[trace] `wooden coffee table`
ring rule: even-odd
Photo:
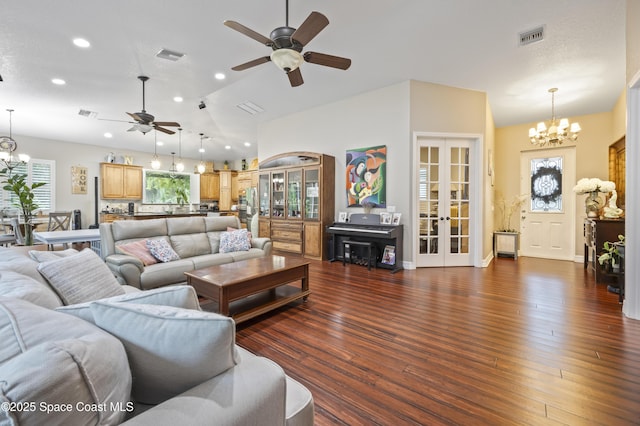
[[[213,301],[217,303],[217,312],[226,316],[232,316],[237,324],[299,299],[306,300],[310,293],[308,276],[309,262],[301,258],[293,258],[273,255],[209,267],[185,273],[188,284],[194,287],[198,295]],[[297,281],[302,281],[299,289],[288,284]]]

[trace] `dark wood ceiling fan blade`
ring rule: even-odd
[[[265,45],[270,46],[274,43],[270,39],[263,35],[237,22],[229,20],[224,21],[224,25],[241,33]]]
[[[180,124],[176,122],[162,122],[154,121],[153,124],[157,126],[161,126],[176,127],[180,127]]]
[[[125,113],[127,114],[131,117],[136,121],[138,122],[143,120],[135,113],[131,113],[127,112]]]
[[[296,69],[287,73],[290,83],[292,87],[296,87],[302,85],[304,82],[301,73],[300,68],[296,68]]]
[[[299,43],[303,46],[307,44],[321,31],[330,23],[327,17],[319,12],[313,11],[291,36],[291,38]]]
[[[110,119],[98,118],[98,120],[104,121],[121,122],[133,124],[135,124],[136,123],[131,121],[125,120]]]
[[[233,67],[231,69],[235,71],[240,71],[245,70],[252,67],[271,61],[270,55],[265,57],[261,57]]]
[[[351,64],[351,60],[347,58],[340,57],[331,55],[314,52],[307,52],[303,55],[305,61],[311,63],[335,68],[345,70],[349,68]]]
[[[169,134],[171,135],[175,133],[174,131],[167,129],[164,128],[156,125],[153,126],[155,130],[160,131],[164,133]]]

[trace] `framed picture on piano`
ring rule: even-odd
[[[382,264],[393,265],[395,265],[395,246],[390,245],[386,245],[383,254],[381,261]]]
[[[391,213],[385,212],[381,212],[380,215],[380,223],[383,224],[391,224],[392,222],[392,217]]]
[[[400,223],[401,215],[403,214],[399,213],[393,213],[392,220],[392,224],[395,225],[399,225]]]
[[[339,222],[343,223],[347,222],[348,217],[348,213],[346,212],[339,212],[338,221]]]

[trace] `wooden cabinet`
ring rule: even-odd
[[[204,173],[200,175],[200,200],[205,201],[219,200],[220,196],[220,175],[217,171],[212,173]]]
[[[254,170],[255,171],[239,171],[237,177],[237,197],[246,196],[246,191],[252,187],[256,187],[258,180],[258,172]]]
[[[137,166],[120,164],[106,163],[101,163],[101,199],[142,199],[143,188],[142,175],[142,166]]]
[[[326,259],[328,239],[324,228],[333,222],[335,203],[334,197],[335,185],[335,158],[329,155],[306,152],[294,152],[274,156],[260,163],[258,181],[259,203],[259,236],[271,238],[274,250],[302,254],[307,258]]]
[[[237,177],[237,171],[223,170],[219,172],[220,178],[220,186],[219,207],[220,211],[228,211],[231,209],[231,205],[236,201],[237,203],[237,188],[235,198],[233,195],[233,190],[237,183],[236,181]]]
[[[598,262],[597,258],[603,252],[604,241],[615,242],[619,241],[618,235],[625,235],[625,221],[621,219],[585,219],[584,226],[585,245],[584,260],[584,268],[590,267],[594,271],[596,283],[611,283],[615,281],[613,277],[604,273]]]

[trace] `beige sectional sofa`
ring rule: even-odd
[[[257,257],[269,255],[273,246],[269,238],[251,238],[251,245],[248,250],[220,253],[220,242],[222,234],[229,228],[240,229],[240,222],[236,216],[205,217],[194,217],[118,221],[100,224],[101,246],[102,257],[121,283],[145,290],[173,284],[185,282],[184,272],[211,266]],[[157,240],[160,239],[167,241],[180,258],[169,262],[146,265],[138,258],[125,253],[118,248],[124,244],[142,240]]]
[[[294,426],[313,425],[313,397],[305,387],[285,374],[281,367],[268,359],[254,355],[235,344],[235,326],[231,318],[201,311],[193,288],[186,285],[169,286],[146,291],[118,284],[102,260],[88,249],[59,260],[53,252],[36,253],[42,262],[31,259],[25,251],[0,247],[0,406],[0,425],[42,425],[46,424],[91,425],[273,425]],[[103,287],[109,287],[119,295],[67,305],[63,301],[78,297],[87,298],[91,293],[76,291],[70,283],[74,281],[81,290],[91,286],[95,292],[104,294]]]

